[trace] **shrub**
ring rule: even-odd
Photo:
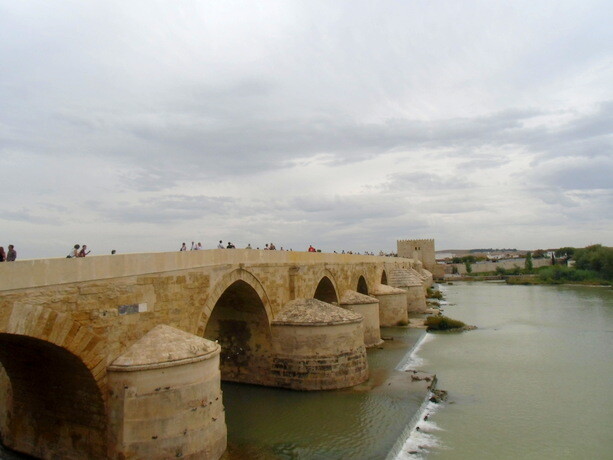
[[[427,288],[426,297],[426,298],[441,299],[443,298],[441,291],[432,289],[433,288]]]
[[[575,262],[576,269],[591,270],[599,273],[601,278],[609,279],[613,279],[613,248],[604,246],[597,244],[581,249],[577,249],[574,254]]]
[[[435,316],[429,316],[424,323],[427,327],[427,331],[444,331],[446,330],[462,328],[466,326],[463,322],[449,318],[440,314]]]
[[[495,272],[498,275],[506,275],[507,273],[507,271],[501,266],[497,266]]]
[[[556,266],[545,267],[539,271],[538,276],[539,279],[550,283],[559,284],[570,282],[600,281],[602,278],[601,274],[593,270],[577,269],[564,266],[554,265]]]

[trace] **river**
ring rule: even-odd
[[[431,459],[613,459],[613,399],[611,395],[613,384],[613,290],[609,288],[573,286],[508,286],[502,283],[476,282],[441,286],[450,305],[444,307],[446,315],[477,326],[478,330],[457,334],[430,334],[420,350],[414,367],[437,373],[438,387],[449,391],[448,403],[428,406],[428,420],[420,422],[419,431],[414,430],[398,459],[426,458]]]

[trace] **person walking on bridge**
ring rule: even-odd
[[[73,248],[73,250],[72,248],[67,256],[67,258],[75,258],[79,256],[79,252],[80,246],[79,244],[75,244]]]
[[[6,256],[6,260],[7,262],[14,261],[16,260],[17,256],[16,250],[14,248],[14,244],[13,246],[12,244],[8,246],[8,251]]]

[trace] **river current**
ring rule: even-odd
[[[449,399],[444,405],[428,405],[418,425],[419,430],[414,430],[397,459],[613,459],[613,290],[608,288],[573,286],[511,286],[501,283],[480,282],[441,286],[450,304],[443,307],[446,315],[477,326],[478,330],[457,334],[430,334],[421,347],[413,367],[438,374],[438,387],[449,391]]]

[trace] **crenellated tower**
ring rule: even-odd
[[[435,268],[436,264],[435,249],[435,244],[434,239],[409,239],[405,240],[397,240],[397,252],[399,257],[412,258],[421,261],[423,264],[425,269],[432,272]]]

